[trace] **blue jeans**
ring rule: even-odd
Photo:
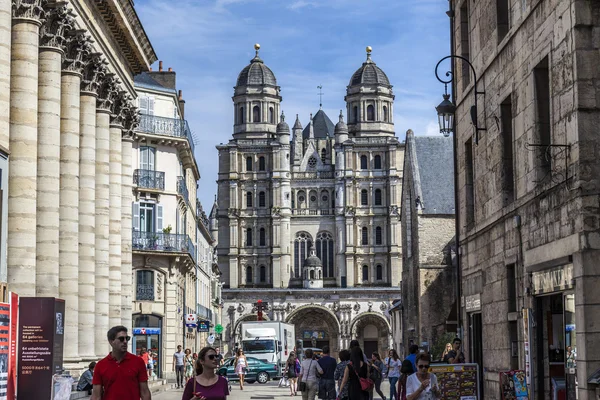
[[[399,378],[397,377],[389,377],[390,387],[390,395],[389,400],[395,400],[393,399],[400,400],[397,393],[397,383]]]

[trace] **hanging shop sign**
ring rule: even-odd
[[[210,321],[203,320],[199,320],[198,322],[197,329],[198,332],[209,332],[210,325]]]
[[[537,295],[563,291],[573,288],[573,264],[568,264],[562,266],[532,273],[533,294]]]
[[[159,335],[161,332],[161,328],[149,328],[140,327],[136,328],[133,328],[133,334],[136,335]]]

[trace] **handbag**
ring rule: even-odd
[[[301,376],[300,379],[301,379],[299,383],[298,384],[298,390],[302,392],[308,391],[307,390],[307,386],[306,382],[302,381],[303,376]],[[307,370],[306,374],[306,378],[307,378],[311,368],[313,360],[312,359]]]
[[[360,376],[358,372],[354,367],[355,373],[359,379],[362,391],[369,391],[373,389],[374,387],[374,383],[372,379],[360,377]]]

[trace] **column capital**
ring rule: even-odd
[[[40,26],[46,18],[46,13],[43,7],[47,2],[47,0],[12,0],[12,17],[23,22],[29,22],[36,25]]]
[[[66,2],[50,2],[44,7],[46,14],[46,18],[43,22],[40,28],[40,48],[46,48],[63,52],[67,41],[67,33],[74,29],[74,15],[71,9],[68,8]]]
[[[128,96],[127,92],[119,88],[118,87],[118,91],[111,106],[111,127],[118,127],[123,129],[125,121],[127,109],[129,106],[127,95]]]
[[[68,32],[64,46],[64,52],[62,68],[63,73],[68,73],[81,75],[84,65],[84,57],[91,53],[91,39],[84,30],[76,29],[78,30],[72,30]]]
[[[129,106],[125,113],[124,127],[123,134],[123,141],[132,141],[135,135],[135,131],[139,125],[140,121],[140,116],[139,109],[133,105],[133,101],[129,100]]]
[[[89,53],[84,60],[83,75],[81,85],[81,91],[88,95],[97,96],[100,83],[104,78],[107,72],[108,63],[101,53]]]
[[[97,105],[100,110],[106,111],[110,112],[114,101],[119,91],[118,84],[118,80],[114,74],[108,72],[104,74],[103,78],[100,82],[98,90],[98,100]]]

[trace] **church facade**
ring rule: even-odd
[[[401,247],[400,208],[404,146],[395,136],[393,118],[394,95],[387,75],[371,60],[371,49],[367,47],[367,59],[351,77],[345,98],[349,120],[345,122],[342,110],[336,126],[321,108],[303,125],[297,115],[291,130],[280,108],[282,99],[276,77],[260,57],[257,45],[256,55],[240,73],[234,91],[234,134],[230,141],[217,147],[219,154],[218,200],[211,214],[212,229],[218,233],[218,264],[222,272],[225,334],[223,338],[224,350],[232,349],[239,340],[240,321],[256,319],[254,303],[260,299],[269,306],[264,319],[289,322],[295,324],[297,340],[302,340],[304,347],[330,346],[334,354],[349,345],[350,340],[357,338],[368,355],[374,351],[385,352],[390,347],[391,339],[388,310],[393,300],[400,297],[401,263]]]

